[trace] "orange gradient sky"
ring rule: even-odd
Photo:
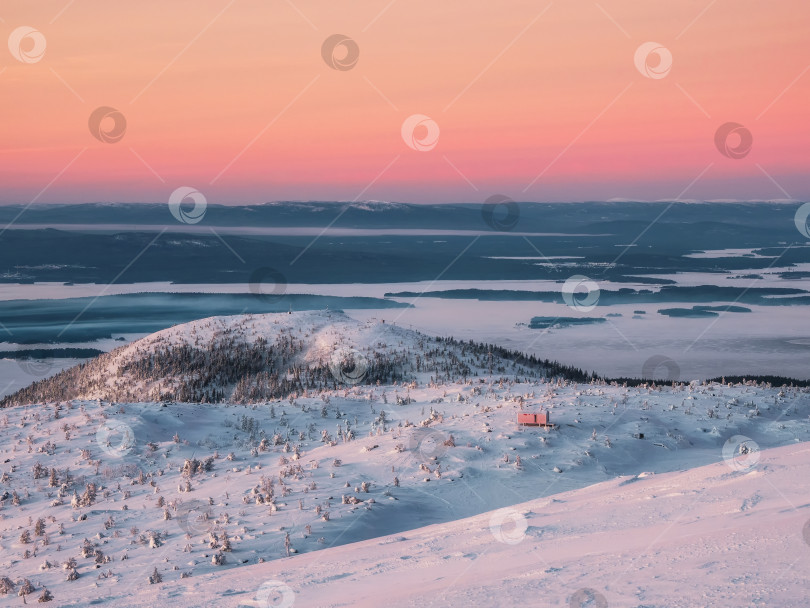
[[[691,199],[810,198],[807,103],[810,96],[810,4],[805,0],[656,0],[457,1],[391,0],[349,2],[289,0],[147,0],[129,3],[94,0],[7,0],[0,5],[0,32],[5,41],[21,25],[37,29],[48,41],[44,57],[33,63],[18,62],[5,43],[0,48],[1,202],[164,201],[176,187],[189,185],[203,192],[211,203],[254,203],[275,200],[335,200],[378,199],[412,202],[479,202],[498,192],[516,200]],[[118,143],[103,143],[91,136],[87,119],[98,106],[111,106],[126,116],[127,132]],[[352,37],[360,48],[359,62],[347,72],[330,68],[321,56],[322,41],[336,32]],[[440,128],[438,144],[430,151],[411,150],[399,134],[404,120],[415,113],[429,116]],[[750,154],[730,160],[715,148],[714,131],[730,120],[744,125],[754,137]],[[672,68],[663,79],[645,78],[633,63],[637,47],[653,40],[672,52]]]

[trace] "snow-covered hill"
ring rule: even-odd
[[[212,319],[164,331],[106,356],[106,373],[82,376],[97,389],[139,379],[126,364],[159,360],[153,354],[193,344],[245,344],[260,341],[297,349],[286,371],[299,386],[286,395],[256,403],[115,403],[85,399],[6,407],[0,414],[0,597],[29,589],[34,599],[49,589],[58,605],[296,606],[459,605],[536,605],[530,598],[562,607],[582,587],[597,589],[614,606],[790,606],[802,575],[775,576],[794,547],[786,533],[806,509],[807,441],[810,437],[810,393],[802,388],[697,383],[633,388],[546,378],[507,358],[451,341],[436,341],[380,321],[360,324],[337,313],[312,313],[305,317],[274,315]],[[548,411],[556,428],[519,427],[518,412]],[[374,361],[390,362],[402,379],[365,383]],[[164,360],[171,373],[150,375],[152,383],[183,377],[175,369],[189,362]],[[320,382],[301,382],[305,362],[329,372]],[[755,584],[753,591],[734,591],[729,580]],[[793,447],[766,457],[760,449],[787,445]],[[691,473],[663,474],[718,463]],[[264,581],[281,581],[286,587],[261,586]]]
[[[460,344],[452,340],[438,339],[379,320],[359,322],[341,312],[315,311],[284,314],[243,315],[208,318],[163,330],[36,383],[2,400],[2,406],[72,399],[101,399],[106,401],[133,402],[172,400],[187,402],[217,402],[254,403],[302,392],[355,384],[383,384],[420,378],[433,379],[467,377],[484,369],[540,377],[552,370],[570,375],[577,370],[559,368],[498,349],[493,354],[487,345]]]

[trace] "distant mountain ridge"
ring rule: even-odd
[[[105,204],[32,206],[27,209],[0,206],[0,225],[15,221],[0,243],[0,283],[58,282],[97,283],[121,282],[250,283],[253,272],[269,265],[280,272],[288,284],[377,283],[432,281],[439,275],[445,280],[565,280],[566,276],[599,274],[606,280],[651,274],[659,277],[685,272],[766,271],[777,257],[781,269],[799,270],[810,258],[806,236],[796,228],[797,203],[642,203],[620,202],[582,203],[517,203],[488,207],[478,203],[447,205],[423,205],[374,201],[353,203],[287,202],[248,206],[223,206],[210,202],[198,223],[188,224],[175,220],[166,204]],[[720,259],[693,254],[720,250],[744,252]]]
[[[280,201],[251,205],[223,205],[209,199],[203,218],[197,226],[307,227],[332,225],[337,228],[493,230],[482,217],[483,201],[458,204],[421,204],[380,201]],[[614,200],[601,202],[555,203],[517,202],[517,215],[514,226],[499,227],[497,231],[552,232],[599,232],[587,225],[611,220],[649,222],[670,206],[663,221],[704,221],[748,224],[754,218],[765,226],[776,224],[772,215],[783,212],[790,218],[801,203],[792,201],[735,202],[691,201],[656,201],[648,202]],[[85,224],[180,225],[171,214],[166,203],[97,203],[36,205],[28,207],[20,205],[0,205],[0,224],[17,224],[70,225]],[[501,205],[498,212],[506,216],[507,210]],[[700,209],[700,218],[695,217],[696,204]]]

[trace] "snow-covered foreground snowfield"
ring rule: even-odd
[[[365,385],[355,369],[335,369],[338,382],[255,404],[117,403],[87,399],[10,407],[0,412],[0,593],[0,601],[14,605],[50,594],[58,606],[513,606],[805,606],[808,600],[806,567],[810,554],[810,505],[806,480],[810,471],[810,394],[805,389],[697,383],[633,388],[545,379],[502,359],[490,360],[459,348],[451,352],[474,371],[465,378],[441,379],[426,369],[396,384]],[[109,374],[87,390],[129,382],[124,355],[180,344],[204,343],[218,333],[240,339],[300,335],[300,360],[314,364],[337,348],[368,356],[373,349],[420,358],[437,346],[420,334],[370,321],[361,324],[335,312],[206,320],[169,329],[110,356]],[[517,413],[547,410],[556,428],[518,427]]]
[[[810,558],[810,509],[806,485],[796,482],[810,476],[810,451],[806,444],[763,451],[756,471],[732,472],[723,462],[678,473],[625,477],[466,519],[245,568],[236,573],[222,572],[146,589],[133,606],[305,606],[344,607],[537,606],[674,608],[752,606],[804,607],[809,603],[807,563]]]

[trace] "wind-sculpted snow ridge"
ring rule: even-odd
[[[380,321],[361,323],[339,312],[318,311],[287,314],[244,315],[208,318],[164,330],[31,385],[0,401],[0,407],[74,399],[97,399],[116,402],[138,402],[157,401],[256,403],[310,390],[334,388],[340,384],[385,384],[422,377],[435,379],[465,377],[493,368],[512,375],[523,374],[539,377],[552,373],[574,378],[584,377],[583,372],[481,344],[459,343],[451,339],[432,338],[418,332]]]

